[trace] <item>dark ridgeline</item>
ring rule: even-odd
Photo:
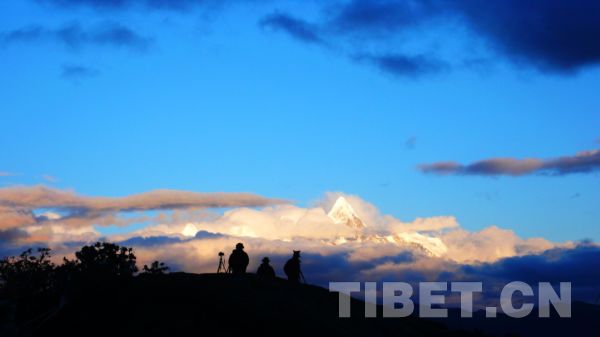
[[[167,273],[167,266],[156,261],[137,275],[136,259],[132,249],[108,243],[98,243],[81,249],[74,260],[66,260],[60,265],[54,265],[49,260],[50,250],[40,250],[37,255],[30,250],[19,257],[6,259],[0,262],[0,336],[42,336],[46,337],[87,336],[95,337],[178,336],[416,336],[456,337],[485,336],[480,333],[446,329],[441,323],[414,317],[404,318],[381,318],[382,308],[378,306],[378,318],[364,318],[364,302],[351,299],[351,318],[338,318],[338,295],[320,287],[292,282],[274,277],[274,271],[266,257],[256,275],[208,274]],[[590,305],[583,311],[579,312],[581,306],[574,306],[572,320],[536,319],[460,320],[459,324],[451,319],[447,323],[464,328],[476,327],[484,330],[489,325],[502,332],[501,337],[512,331],[528,332],[520,336],[565,336],[584,324],[599,327],[600,307]],[[577,336],[598,336],[579,330]],[[290,280],[302,278],[291,272]],[[299,260],[299,251],[290,261]]]

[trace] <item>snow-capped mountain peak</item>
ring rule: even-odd
[[[360,219],[348,201],[341,195],[336,201],[331,209],[327,215],[336,223],[340,224],[344,224],[352,228],[359,229],[365,228],[366,224]]]
[[[342,224],[357,230],[355,237],[339,237],[330,243],[335,245],[358,244],[362,243],[379,244],[394,244],[403,249],[408,249],[414,252],[437,257],[444,256],[447,252],[447,247],[441,239],[416,232],[399,232],[371,234],[360,231],[368,226],[362,221],[346,198],[340,196],[335,202],[333,206],[327,215],[337,224]]]

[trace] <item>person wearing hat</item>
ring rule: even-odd
[[[235,251],[234,249],[228,259],[229,268],[232,274],[236,274],[238,275],[246,273],[246,270],[249,263],[249,258],[247,253],[243,250],[245,246],[241,243],[237,243]]]
[[[262,260],[262,264],[259,267],[256,273],[257,277],[262,280],[271,280],[275,278],[276,277],[275,272],[273,268],[269,263],[270,261],[268,257],[264,257]]]

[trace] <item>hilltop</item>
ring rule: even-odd
[[[224,274],[202,274],[173,273],[146,277],[136,277],[124,283],[108,285],[79,292],[61,311],[40,324],[31,333],[35,336],[197,336],[205,335],[216,336],[418,336],[481,336],[477,334],[447,330],[442,324],[413,317],[399,319],[363,318],[364,303],[354,299],[352,318],[338,318],[338,294],[319,287],[308,285],[292,286],[285,280],[277,279],[268,284],[259,281],[253,275],[237,278]]]

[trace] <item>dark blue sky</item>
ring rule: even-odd
[[[177,8],[163,8],[164,1],[23,0],[0,3],[0,171],[0,186],[42,184],[71,189],[86,195],[120,196],[160,188],[200,191],[245,191],[309,204],[327,191],[342,191],[372,202],[383,212],[405,220],[438,215],[455,215],[464,228],[475,230],[494,224],[512,230],[524,237],[541,236],[554,241],[589,239],[600,240],[600,185],[597,156],[593,153],[583,170],[552,171],[548,162],[570,165],[578,152],[600,148],[599,49],[598,5],[584,0],[579,9],[553,1],[532,3],[529,9],[515,1],[495,2],[484,8],[471,1],[458,1],[456,6],[429,5],[420,0],[407,7],[384,1],[351,1],[322,6],[317,2],[271,1],[261,4],[248,1],[175,1]],[[492,158],[533,158],[546,164],[515,176],[501,170],[456,170],[447,174],[425,174],[418,165],[450,161],[467,165]]]

